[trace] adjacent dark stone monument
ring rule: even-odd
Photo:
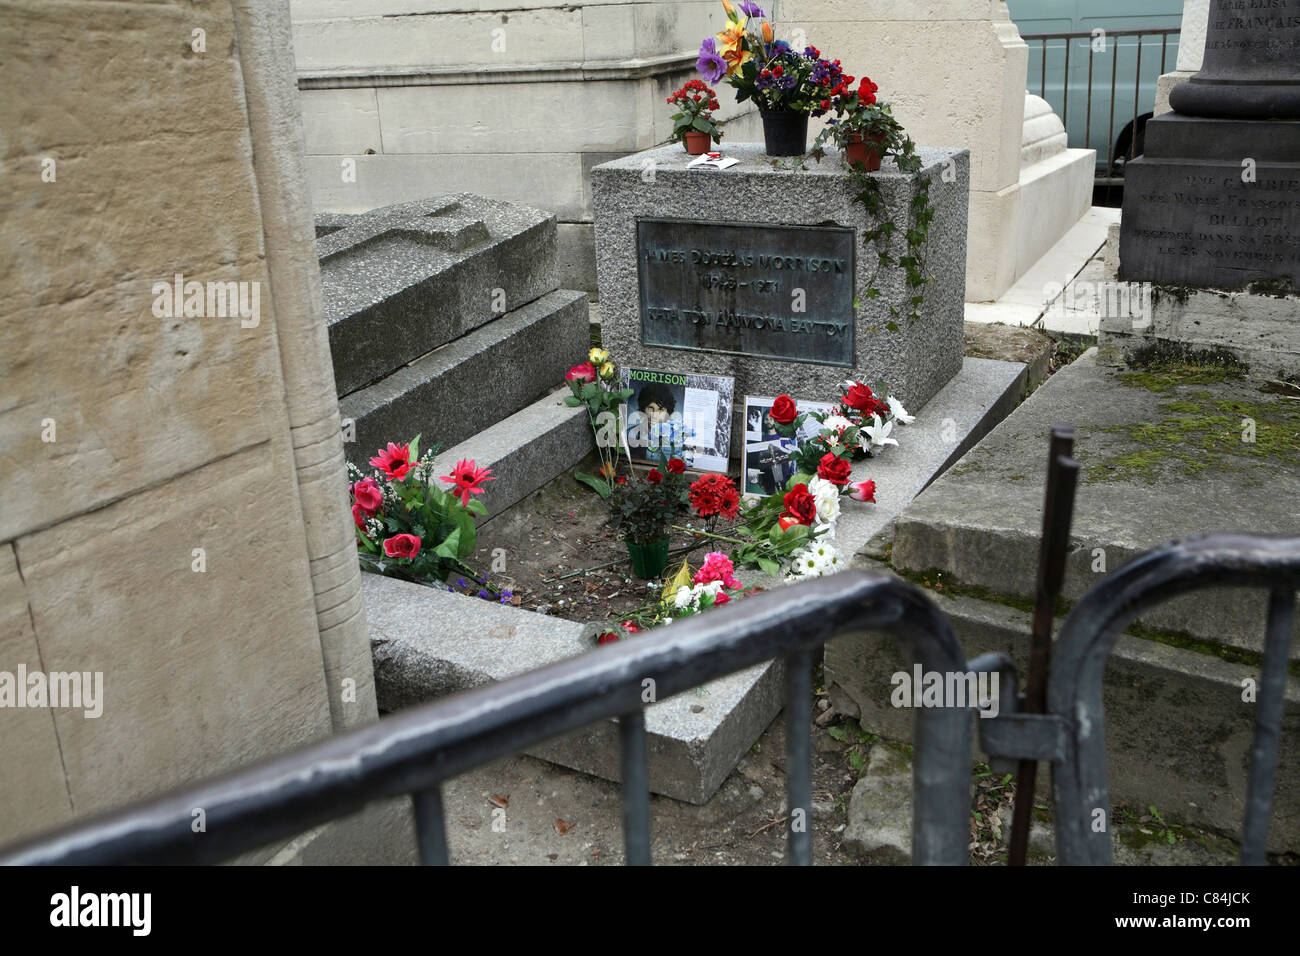
[[[1120,252],[1120,279],[1241,290],[1263,281],[1269,291],[1300,290],[1300,0],[1211,0],[1203,70],[1170,93],[1172,112],[1153,118],[1146,127],[1144,155],[1127,165]]]

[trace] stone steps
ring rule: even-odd
[[[395,205],[358,215],[328,214],[316,217],[317,247],[336,389],[340,396],[349,395],[410,362],[558,288],[555,216],[529,208],[464,193]]]
[[[565,372],[588,352],[590,336],[585,293],[561,290],[551,293],[497,319],[387,375],[383,379],[340,399],[340,415],[354,423],[355,441],[345,445],[349,458],[362,466],[374,451],[392,441],[405,441],[421,433],[426,448],[436,440],[445,449],[467,440],[535,401],[562,382]]]

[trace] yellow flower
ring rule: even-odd
[[[593,366],[598,367],[608,362],[610,353],[598,347],[593,347],[589,353],[589,360]]]
[[[746,18],[742,17],[727,25],[724,30],[716,35],[719,55],[728,63],[727,74],[732,76],[741,65],[753,58],[753,54],[744,48],[744,42],[746,38]]]
[[[608,381],[614,377],[616,370],[614,365],[609,362],[604,362],[599,369],[599,375],[603,380]]]

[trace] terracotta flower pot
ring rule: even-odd
[[[691,155],[700,155],[708,152],[711,141],[710,134],[696,131],[686,131],[684,135],[684,145],[687,153]]]
[[[887,137],[883,133],[867,136],[860,133],[849,133],[849,141],[844,147],[844,153],[845,159],[849,164],[859,166],[867,172],[880,170],[884,144]]]
[[[760,110],[763,123],[766,153],[771,156],[803,156],[806,150],[808,114],[788,110],[772,111]]]
[[[670,542],[667,538],[645,544],[635,544],[629,541],[627,545],[634,574],[644,580],[651,580],[660,577],[666,567]]]

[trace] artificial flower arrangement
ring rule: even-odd
[[[833,97],[853,78],[844,76],[839,60],[825,60],[818,49],[810,45],[797,52],[785,40],[777,40],[766,12],[751,0],[742,0],[738,7],[729,0],[722,0],[728,23],[720,33],[703,41],[696,68],[710,84],[724,80],[737,91],[737,102],[753,99],[763,117],[768,155],[801,155],[805,152],[808,116],[821,116],[831,109]]]
[[[633,395],[632,389],[619,389],[614,383],[618,372],[609,352],[598,347],[592,347],[585,361],[570,368],[564,378],[572,393],[564,400],[569,407],[586,406],[602,464],[598,476],[576,470],[575,478],[595,490],[602,499],[609,499],[615,484],[621,445],[619,439],[619,406]]]
[[[678,112],[672,115],[673,125],[673,140],[682,142],[688,154],[699,155],[707,152],[711,142],[720,142],[724,133],[713,119],[713,111],[720,109],[714,90],[698,79],[689,81],[667,98],[667,104],[678,106]]]
[[[374,470],[368,475],[349,462],[348,469],[352,506],[359,556],[364,566],[379,573],[425,583],[445,584],[455,574],[457,583],[448,590],[478,591],[480,597],[509,601],[511,594],[489,588],[485,578],[479,577],[462,561],[474,551],[477,539],[476,517],[486,515],[487,508],[476,496],[484,493],[483,483],[494,480],[490,469],[479,468],[473,460],[460,460],[448,475],[434,476],[436,446],[420,455],[418,434],[409,444],[390,443],[368,461]],[[466,572],[475,585],[465,582]]]
[[[643,476],[616,476],[613,492],[609,499],[609,523],[626,542],[632,560],[633,572],[643,579],[653,579],[661,574],[666,564],[673,521],[687,509],[688,497],[684,478],[685,462],[678,458],[667,459],[661,456],[660,467],[653,467]]]
[[[709,552],[700,570],[692,572],[689,563],[684,561],[680,569],[665,585],[659,595],[633,613],[631,619],[622,621],[618,628],[599,632],[596,636],[596,644],[615,643],[623,637],[655,626],[670,624],[677,619],[701,613],[713,607],[718,607],[762,589],[757,587],[745,589],[735,575],[735,568],[731,560],[722,552]]]
[[[795,455],[797,466],[801,471],[812,472],[825,463],[827,454],[837,459],[847,459],[842,467],[847,470],[848,462],[871,457],[881,448],[899,443],[891,435],[895,423],[909,424],[915,419],[881,382],[874,389],[864,383],[850,380],[842,384],[843,393],[835,408],[828,412],[815,412],[796,415],[793,401],[782,395],[774,405],[772,415],[779,432],[787,437],[794,437],[809,418],[821,425],[816,435],[798,445]],[[788,399],[784,405],[780,404],[780,398]]]

